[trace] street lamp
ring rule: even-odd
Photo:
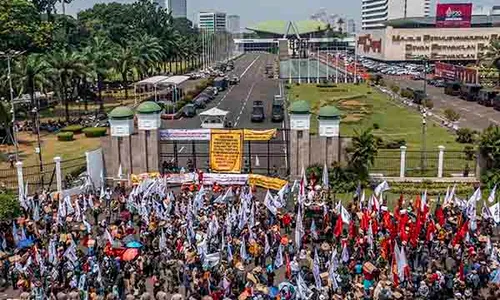
[[[421,173],[423,174],[426,168],[426,113],[422,113],[422,141],[421,160]]]
[[[14,101],[13,103],[14,98],[11,75],[11,60],[15,57],[21,55],[27,51],[21,51],[9,50],[5,52],[1,51],[0,52],[0,57],[6,58],[7,59],[7,63],[8,75],[7,73],[9,83],[10,95],[11,109],[13,129],[13,135],[14,141],[13,141],[15,148],[15,155],[16,161],[19,161],[18,153],[19,153],[18,147],[17,136],[17,128],[15,122],[15,116]]]
[[[35,124],[32,125],[36,126],[37,139],[37,148],[35,148],[35,151],[38,155],[39,162],[39,166],[41,177],[41,185],[43,189],[44,183],[43,168],[43,164],[41,148],[40,129],[39,119],[38,114],[38,110],[36,106],[31,111],[33,115],[35,120]]]

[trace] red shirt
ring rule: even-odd
[[[283,216],[282,220],[285,227],[286,226],[290,225],[291,221],[291,218],[289,214],[287,213]]]

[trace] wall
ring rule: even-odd
[[[480,28],[398,28],[388,27],[383,29],[371,30],[364,31],[358,35],[358,54],[379,60],[394,61],[417,60],[422,56],[426,56],[432,60],[476,60],[480,55],[486,51],[485,47],[489,44],[490,39],[500,36],[500,27]]]

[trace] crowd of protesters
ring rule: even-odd
[[[0,285],[6,293],[22,299],[361,299],[499,299],[500,269],[497,236],[498,206],[483,200],[479,188],[468,200],[462,200],[450,189],[442,200],[425,195],[410,198],[401,196],[397,203],[387,203],[383,195],[389,186],[384,182],[372,192],[359,190],[350,201],[336,201],[332,193],[305,178],[272,192],[248,186],[205,186],[201,183],[192,184],[183,189],[171,189],[164,178],[146,179],[130,188],[104,189],[94,192],[86,185],[79,196],[67,197],[44,193],[30,197],[21,197],[22,216],[4,224],[0,236],[2,261]]]

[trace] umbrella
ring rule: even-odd
[[[121,256],[121,259],[124,261],[131,261],[135,259],[139,254],[139,250],[135,248],[131,248],[126,250],[125,251]]]
[[[126,244],[126,248],[141,248],[143,246],[140,242],[136,241],[131,241]]]
[[[272,286],[271,288],[270,286],[269,292],[269,296],[273,298],[278,296],[279,295],[279,291],[278,287],[274,286]]]
[[[24,248],[28,248],[32,246],[33,244],[33,240],[29,239],[25,239],[20,241],[19,240],[17,247],[18,248],[22,249]]]

